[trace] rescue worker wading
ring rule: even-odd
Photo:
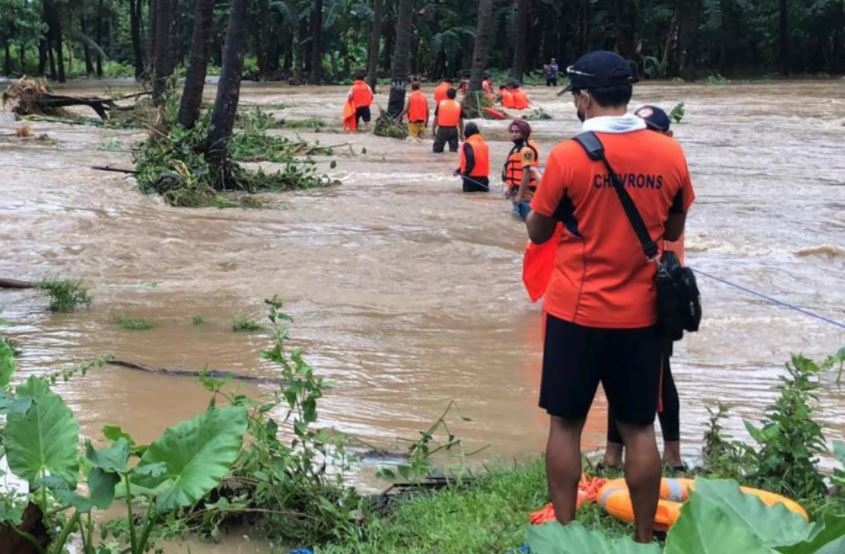
[[[524,220],[529,210],[529,204],[539,182],[540,176],[538,169],[539,163],[539,153],[535,143],[529,139],[531,132],[531,127],[525,120],[517,119],[510,124],[509,129],[514,146],[509,153],[503,168],[502,177],[505,188],[505,197],[513,200],[514,206],[514,214]]]
[[[464,132],[465,140],[461,146],[459,158],[460,166],[454,173],[463,177],[463,192],[489,192],[489,174],[490,168],[489,147],[482,137],[476,124],[471,122],[466,125]]]
[[[450,152],[458,152],[459,138],[463,131],[463,122],[461,105],[455,100],[456,92],[455,88],[450,88],[447,92],[447,99],[440,102],[437,107],[435,115],[435,122],[433,128],[433,136],[435,137],[433,145],[433,152],[438,153],[443,153],[445,144],[448,142]]]
[[[416,138],[418,141],[422,139],[424,129],[428,126],[429,120],[428,100],[420,90],[420,83],[415,80],[412,84],[412,91],[408,98],[405,109],[401,115],[407,115],[409,123],[408,128],[409,134],[409,138]]]
[[[356,109],[356,122],[360,126],[359,120],[363,119],[364,123],[364,129],[367,130],[371,119],[371,114],[370,105],[372,104],[374,96],[371,88],[363,79],[358,79],[354,81],[347,97],[352,100]]]

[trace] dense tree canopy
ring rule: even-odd
[[[488,68],[512,74],[535,75],[552,56],[564,66],[586,50],[598,48],[614,49],[633,61],[645,76],[696,78],[713,74],[734,75],[843,73],[845,65],[845,0],[493,0],[492,35],[487,54]],[[172,63],[188,66],[196,2],[187,0],[0,0],[0,39],[3,75],[45,75],[62,80],[65,76],[154,74],[153,31],[166,32],[155,24],[155,11],[166,7],[172,16],[168,30]],[[249,0],[244,77],[251,78],[343,83],[368,67],[368,52],[379,77],[388,77],[396,45],[397,12],[401,0]],[[464,0],[413,0],[409,72],[431,79],[469,74],[478,19],[478,3]],[[229,1],[215,0],[211,31],[211,71],[221,64]],[[377,50],[370,47],[375,11],[380,39]]]

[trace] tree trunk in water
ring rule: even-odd
[[[8,76],[12,75],[11,54],[11,46],[9,41],[6,41],[4,48],[4,56],[5,54],[4,63],[4,74]]]
[[[311,28],[311,65],[310,82],[313,84],[319,84],[322,79],[322,16],[323,0],[314,0],[314,6],[310,20]]]
[[[227,31],[223,54],[223,61],[211,123],[212,127],[208,137],[206,158],[211,170],[216,176],[215,180],[221,188],[225,188],[227,178],[225,167],[227,155],[227,145],[231,136],[238,105],[242,70],[244,61],[245,25],[249,0],[231,0]]]
[[[636,24],[638,17],[636,3],[623,0],[616,0],[614,12],[615,16],[616,38],[616,49],[619,54],[626,59],[631,60],[636,59]]]
[[[410,52],[413,0],[399,0],[396,33],[396,45],[391,70],[391,81],[387,112],[390,117],[395,118],[403,111],[405,101],[406,81],[408,77],[410,61]]]
[[[63,42],[62,36],[61,17],[58,6],[54,5],[53,11],[54,27],[54,37],[57,59],[58,81],[63,84],[66,80],[64,61]]]
[[[515,27],[513,35],[514,37],[514,52],[511,73],[512,78],[521,83],[525,72],[526,56],[526,48],[529,20],[530,0],[517,0],[517,11],[514,23]]]
[[[373,24],[371,30],[368,44],[367,63],[367,80],[374,93],[376,90],[378,62],[383,12],[383,0],[373,0]]]
[[[780,74],[787,75],[790,69],[789,50],[788,19],[788,4],[787,0],[779,0],[779,58]]]
[[[91,56],[90,49],[87,42],[83,42],[83,50],[84,58],[86,69],[86,75],[90,76],[94,74],[94,67]],[[84,15],[80,12],[80,30],[83,35],[86,34],[85,21]]]
[[[589,35],[590,31],[589,22],[589,0],[581,0],[579,15],[579,50],[575,58],[576,59],[588,51],[589,44]]]
[[[169,16],[168,18],[170,23],[168,31],[168,57],[167,76],[171,75],[181,60],[181,44],[179,0],[170,0],[169,11]]]
[[[384,20],[383,22],[382,32],[385,41],[384,48],[382,51],[382,67],[386,68],[391,67],[392,63],[395,41],[396,38],[395,27],[391,21],[386,26]]]
[[[171,73],[171,54],[169,50],[171,19],[172,14],[168,12],[172,4],[170,0],[154,0],[154,26],[151,30],[153,37],[152,60],[153,71],[152,96],[154,105],[162,105],[164,101],[163,97],[166,89],[166,82]]]
[[[177,120],[180,125],[187,128],[193,127],[199,117],[206,74],[211,45],[214,0],[196,0],[189,66],[187,72]]]
[[[47,51],[49,47],[46,39],[39,39],[39,53],[38,72],[39,76],[44,74],[47,63]]]
[[[141,2],[144,0],[129,0],[131,37],[134,65],[135,78],[140,78],[144,73],[144,64],[140,30]]]
[[[105,0],[99,0],[96,22],[96,42],[102,49],[102,27],[103,1]],[[98,52],[96,56],[96,73],[98,77],[103,77],[102,58],[101,54]]]
[[[479,0],[477,26],[472,58],[469,88],[469,93],[464,100],[464,106],[467,112],[467,117],[478,117],[482,103],[480,99],[482,87],[483,73],[487,65],[488,51],[492,29],[492,16],[493,0]]]

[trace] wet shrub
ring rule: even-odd
[[[252,319],[247,317],[239,316],[234,319],[232,327],[232,330],[236,332],[256,332],[264,329],[263,325]]]
[[[81,307],[90,305],[92,298],[87,288],[81,280],[74,281],[70,280],[55,279],[57,280],[45,280],[38,283],[38,289],[48,294],[50,298],[49,310],[56,312],[71,312],[76,310]]]
[[[147,330],[152,329],[155,325],[152,320],[145,318],[138,318],[126,316],[117,316],[116,319],[118,325],[124,329],[131,330]]]

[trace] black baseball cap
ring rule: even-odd
[[[664,132],[670,129],[671,120],[664,110],[656,106],[650,105],[645,105],[636,109],[633,113],[644,120],[648,128],[655,130]]]
[[[632,84],[638,81],[632,66],[626,59],[614,52],[602,50],[590,52],[582,56],[572,65],[566,68],[566,73],[570,80],[569,84],[561,93],[566,92],[605,87],[624,84]]]

